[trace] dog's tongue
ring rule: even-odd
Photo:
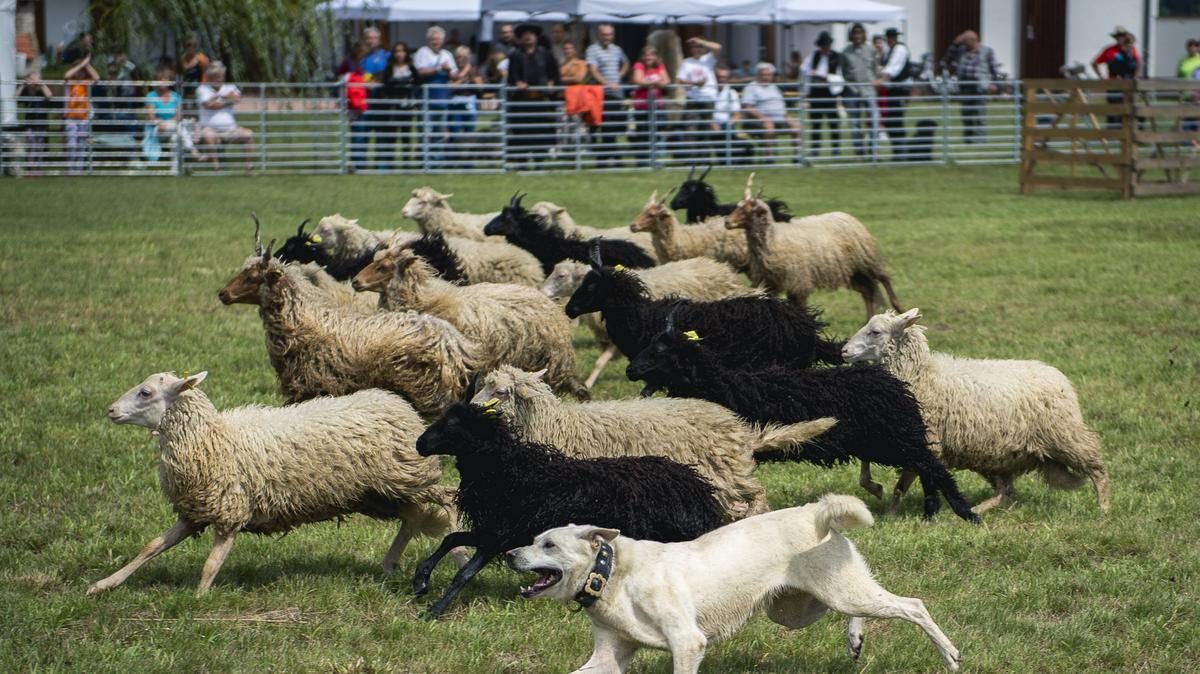
[[[532,585],[521,589],[521,595],[526,598],[534,596],[547,588],[557,582],[557,576],[553,573],[542,573]]]

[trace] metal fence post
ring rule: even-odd
[[[942,86],[940,92],[942,120],[942,164],[949,164],[949,94],[947,86]]]
[[[648,98],[649,131],[647,152],[649,159],[649,165],[653,168],[659,168],[658,151],[658,146],[659,142],[658,138],[657,119],[657,98]]]
[[[260,108],[259,123],[260,127],[258,136],[259,140],[258,144],[260,159],[260,171],[265,171],[267,163],[267,147],[268,143],[267,124],[267,112],[266,83],[259,83],[259,96]]]
[[[500,165],[501,171],[508,171],[508,166],[507,146],[508,130],[508,87],[502,83],[497,90],[497,124],[499,133]]]
[[[339,128],[339,146],[340,158],[339,165],[341,174],[345,174],[349,172],[349,149],[348,132],[349,118],[344,112],[346,109],[346,88],[345,83],[340,83],[337,90],[337,117],[340,121]]]
[[[429,96],[428,87],[422,87],[422,126],[421,130],[422,162],[422,172],[429,173],[431,168],[430,144],[431,136],[429,131],[431,118],[430,120]]]
[[[1014,80],[1012,86],[1013,133],[1012,138],[1013,160],[1018,162],[1021,160],[1022,142],[1022,110],[1025,103],[1022,92],[1023,88],[1019,80]]]

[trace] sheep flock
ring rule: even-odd
[[[455,212],[449,194],[419,186],[398,212],[411,222],[364,223],[340,214],[323,214],[309,233],[305,222],[276,249],[263,243],[262,223],[230,223],[231,233],[254,245],[217,294],[223,305],[254,304],[261,320],[264,351],[286,405],[217,409],[200,387],[207,374],[137,373],[146,379],[111,404],[110,420],[150,428],[159,443],[158,479],[178,520],[115,573],[89,586],[93,594],[122,585],[138,567],[190,536],[212,529],[214,545],[201,573],[199,592],[208,592],[238,533],[270,534],[355,514],[399,523],[382,566],[390,575],[413,536],[435,536],[442,544],[416,568],[414,592],[428,591],[430,570],[448,553],[461,566],[449,591],[428,610],[435,618],[486,563],[553,527],[587,523],[661,541],[689,540],[720,526],[770,510],[754,467],[765,461],[802,461],[831,468],[854,462],[860,487],[892,518],[912,481],[921,480],[925,520],[933,519],[943,498],[963,521],[939,517],[937,526],[965,526],[1018,501],[1015,478],[1033,471],[1059,489],[1092,484],[1101,513],[1110,509],[1110,483],[1097,434],[1087,425],[1068,376],[1038,360],[998,360],[938,352],[936,329],[927,334],[918,309],[901,306],[881,244],[862,221],[845,211],[792,216],[784,202],[754,193],[751,174],[741,200],[723,206],[695,169],[675,194],[648,188],[649,200],[631,203],[622,228],[578,223],[562,205],[543,200],[526,209],[521,192],[486,215]],[[847,341],[834,337],[809,299],[814,290],[856,290],[867,309],[867,323]],[[590,392],[607,362],[627,357],[629,380],[645,382],[642,398],[592,401]],[[583,321],[602,353],[588,377],[578,372],[573,321]],[[972,506],[954,480],[959,469],[984,476],[995,493]],[[871,463],[895,468],[900,478],[889,495],[871,476]],[[447,483],[437,454],[456,457],[460,482]],[[209,364],[212,386],[221,386],[220,364]],[[906,300],[918,299],[921,289],[901,287]]]

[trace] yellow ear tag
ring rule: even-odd
[[[613,266],[613,270],[616,271],[620,272],[625,270],[624,266],[620,264],[616,264],[618,265]]]
[[[689,341],[701,341],[701,337],[700,337],[695,330],[690,330],[682,333],[685,338]]]
[[[313,244],[322,244],[322,238],[320,235],[313,233],[309,238],[309,242]]]
[[[500,400],[497,398],[493,398],[486,401],[482,404],[482,407],[488,410],[490,410],[499,404]]]
[[[500,413],[498,409],[492,408],[488,408],[483,411],[483,416],[498,416]]]
[[[185,379],[189,378],[191,375],[190,371],[184,370],[182,373],[182,378]]]

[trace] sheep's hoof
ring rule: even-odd
[[[97,594],[104,591],[108,589],[107,586],[103,586],[98,582],[91,585],[88,589],[86,593],[88,595],[92,595]]]
[[[862,485],[865,490],[877,499],[881,501],[884,499],[884,491],[882,485],[878,483],[871,482],[871,483]]]
[[[427,593],[429,588],[427,580],[421,579],[414,579],[412,587],[413,594],[417,596],[421,596]]]
[[[853,661],[857,662],[861,655],[863,647],[864,639],[862,635],[857,635],[857,639],[853,639],[849,646],[850,656]]]

